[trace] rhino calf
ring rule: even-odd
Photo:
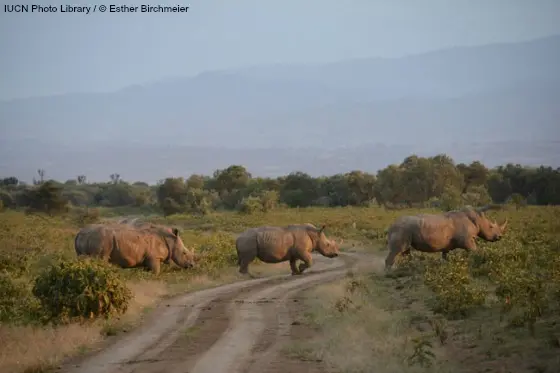
[[[326,257],[333,258],[338,256],[339,246],[337,242],[327,239],[324,233],[325,225],[320,230],[310,224],[290,225],[285,227],[263,226],[249,229],[243,232],[236,240],[236,248],[238,257],[239,273],[247,274],[249,265],[256,257],[266,263],[276,263],[290,261],[292,275],[299,275],[312,265],[312,258],[311,254],[314,250]],[[304,261],[297,267],[297,260]]]
[[[506,229],[507,219],[501,225],[494,221],[489,221],[484,212],[494,207],[487,206],[476,209],[469,207],[440,214],[421,214],[413,216],[403,216],[397,219],[389,228],[387,238],[389,253],[385,261],[385,268],[390,270],[398,254],[410,255],[410,248],[424,252],[441,252],[443,260],[447,260],[447,254],[454,249],[461,248],[468,251],[476,250],[477,246],[475,240],[476,236],[491,243],[500,240]]]
[[[195,265],[195,254],[186,249],[176,228],[171,229],[171,233],[165,228],[142,226],[132,226],[128,224],[93,224],[80,229],[75,238],[75,250],[78,256],[87,256],[98,257],[124,268],[143,266],[159,275],[161,262],[166,262],[170,259],[182,268],[189,268]]]

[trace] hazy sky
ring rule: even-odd
[[[4,5],[8,0],[0,0],[0,70],[0,99],[74,92],[107,91],[178,75],[194,75],[201,71],[270,63],[320,63],[360,57],[389,57],[421,52],[454,45],[469,45],[505,41],[517,41],[560,33],[560,0],[325,0],[195,0],[183,3],[159,0],[148,5],[163,4],[191,6],[188,13],[172,14],[139,13],[125,14],[48,14],[4,13]],[[84,0],[61,1],[41,0],[34,3],[49,4],[111,4]],[[142,2],[121,0],[120,4],[142,4]],[[12,3],[31,3],[20,0]]]

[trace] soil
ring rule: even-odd
[[[308,338],[311,331],[295,321],[295,316],[302,311],[302,302],[298,295],[305,289],[343,278],[349,270],[354,270],[363,254],[347,253],[333,259],[316,256],[312,267],[302,275],[284,275],[253,279],[186,294],[164,301],[139,328],[117,339],[103,350],[62,366],[61,371],[70,373],[254,373],[290,372],[295,373],[312,373],[325,371],[319,361],[304,361],[288,357],[281,349],[291,342]]]

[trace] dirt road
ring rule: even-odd
[[[63,371],[70,373],[252,373],[266,373],[269,369],[268,365],[278,353],[283,341],[290,331],[291,323],[288,301],[304,289],[345,277],[347,270],[358,264],[359,254],[346,254],[333,259],[314,255],[314,266],[301,276],[283,275],[249,280],[187,294],[163,302],[139,328],[102,351],[70,366],[63,367]]]

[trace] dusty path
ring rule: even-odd
[[[362,254],[346,254],[332,260],[316,255],[313,267],[300,276],[283,275],[249,280],[187,294],[166,301],[158,307],[142,326],[95,355],[90,356],[77,364],[62,367],[62,371],[69,373],[219,373],[267,373],[267,365],[278,352],[283,339],[290,333],[291,321],[287,301],[304,289],[344,277],[348,269],[355,267]]]

